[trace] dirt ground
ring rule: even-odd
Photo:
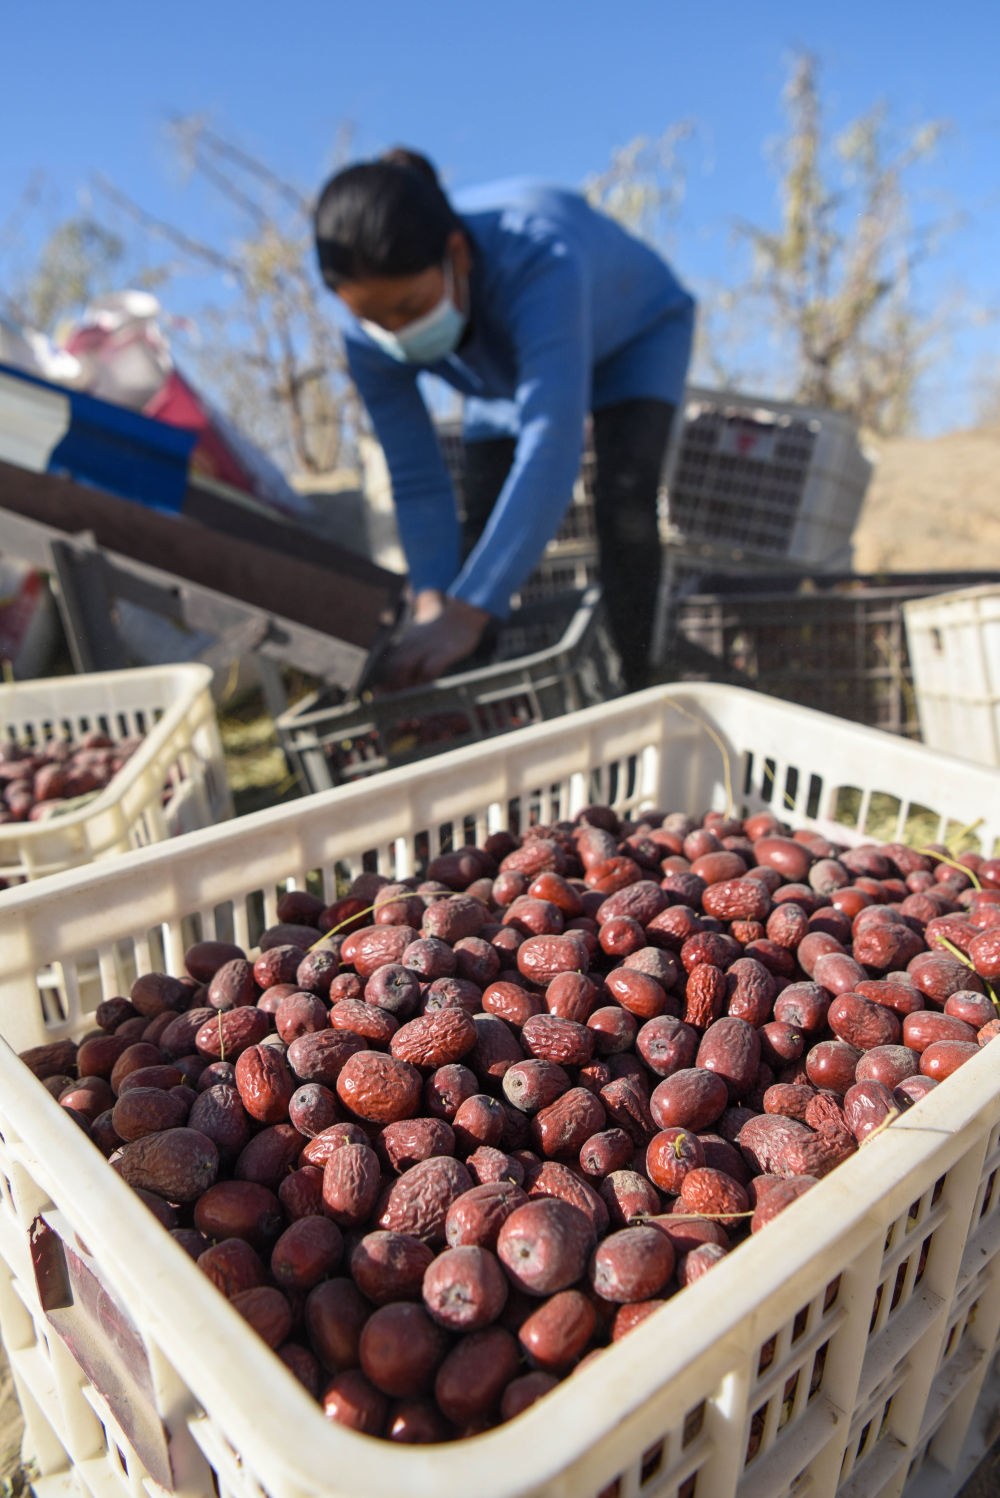
[[[959,431],[931,439],[903,438],[871,443],[876,465],[855,533],[855,570],[861,573],[883,571],[956,571],[1000,567],[1000,429]]]

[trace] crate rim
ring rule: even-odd
[[[978,584],[955,591],[948,582],[941,583],[941,591],[936,591],[937,585],[928,579],[910,583],[879,580],[871,585],[851,587],[851,581],[866,584],[865,574],[852,575],[824,574],[813,571],[802,575],[790,574],[788,580],[796,589],[783,590],[777,586],[770,590],[717,589],[679,594],[672,602],[678,607],[709,602],[719,605],[730,603],[786,603],[838,601],[897,600],[904,606],[913,603],[920,606],[971,600],[978,596],[993,597],[1000,596],[1000,571],[996,575],[996,583]],[[803,590],[802,583],[806,581],[815,585]],[[922,590],[915,595],[914,588]]]
[[[682,402],[701,405],[707,403],[713,406],[734,408],[734,414],[742,408],[751,408],[755,412],[761,412],[765,418],[776,413],[806,420],[821,421],[840,426],[860,438],[861,432],[857,422],[848,412],[825,406],[812,405],[787,397],[768,396],[759,392],[728,385],[713,387],[692,383],[685,386]]]
[[[935,594],[930,597],[912,600],[917,607],[912,610],[917,617],[923,610],[922,606],[929,609],[931,606],[946,607],[968,603],[977,603],[981,600],[1000,600],[1000,573],[995,582],[982,583],[963,588],[954,589]]]
[[[464,764],[470,753],[484,753],[501,741],[505,751],[516,752],[520,743],[538,743],[564,734],[567,716],[503,734],[502,741],[488,740],[480,744],[445,751],[430,758],[380,772],[377,777],[370,777],[307,795],[287,803],[249,813],[215,826],[185,833],[171,841],[121,853],[112,861],[48,874],[42,888],[39,880],[15,887],[4,894],[4,908],[12,912],[61,890],[69,890],[80,884],[116,879],[122,870],[133,870],[137,878],[154,872],[158,863],[170,861],[176,850],[200,845],[213,848],[255,832],[265,836],[271,829],[331,802],[338,805],[350,800],[370,797],[373,787],[396,788],[409,781],[443,777]],[[814,723],[846,724],[832,715],[745,688],[714,682],[690,682],[651,687],[569,715],[582,731],[591,723],[598,723],[609,705],[622,714],[632,705],[638,714],[647,705],[692,695],[699,698],[741,701],[750,715],[762,704]],[[997,788],[997,771],[866,725],[849,723],[852,736],[873,744],[892,743],[894,754],[924,765],[936,761],[942,770],[966,777],[977,770]],[[844,825],[843,832],[847,838],[852,830]]]
[[[17,681],[0,686],[0,729],[7,720],[6,708],[13,694],[47,688],[83,693],[101,685],[127,686],[130,679],[141,678],[144,683],[177,678],[179,686],[188,685],[192,692],[210,687],[214,676],[211,668],[203,663],[191,662],[129,668],[125,670],[98,672]],[[72,812],[54,815],[35,823],[15,823],[7,829],[0,827],[0,845],[5,830],[16,831],[18,841],[39,839],[56,831],[76,827],[112,807],[145,770],[144,756],[133,755],[112,778],[106,787],[83,806]],[[175,727],[187,714],[191,702],[179,699],[168,704],[155,726],[143,737],[142,748],[153,755],[167,743]],[[96,707],[93,715],[112,713],[117,709]],[[12,891],[6,891],[4,897],[5,905]],[[45,879],[60,877],[54,873]]]

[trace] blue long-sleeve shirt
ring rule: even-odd
[[[348,364],[386,455],[401,538],[414,590],[439,589],[502,618],[508,612],[510,598],[534,568],[565,514],[581,459],[585,416],[589,411],[637,397],[679,403],[690,354],[695,302],[657,254],[574,193],[526,180],[512,180],[456,195],[453,203],[472,246],[471,319],[467,334],[456,354],[428,366],[402,363],[385,353],[350,316],[345,329]],[[514,462],[482,537],[463,565],[452,483],[416,378],[426,369],[465,395],[464,430],[467,441],[503,434],[517,436]]]

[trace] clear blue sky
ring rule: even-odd
[[[764,221],[775,212],[775,185],[763,148],[781,127],[780,95],[790,49],[804,46],[818,54],[829,122],[837,128],[882,97],[900,130],[932,117],[949,119],[954,129],[923,177],[926,213],[961,211],[965,220],[920,288],[928,298],[962,290],[978,308],[1000,309],[1000,90],[1000,9],[995,0],[844,0],[821,5],[779,0],[697,6],[660,0],[506,0],[491,7],[445,0],[343,4],[337,1],[177,0],[159,7],[96,0],[91,6],[50,0],[6,9],[2,25],[4,82],[0,94],[0,223],[8,216],[32,170],[39,169],[66,212],[94,172],[103,172],[145,205],[198,231],[211,231],[207,205],[187,189],[164,141],[163,120],[171,113],[197,111],[310,188],[323,179],[338,124],[351,120],[363,155],[400,141],[430,153],[453,186],[524,172],[574,185],[607,163],[612,148],[690,118],[697,132],[686,154],[690,181],[672,252],[679,271],[695,288],[734,272],[729,226],[735,217]],[[967,420],[975,368],[995,355],[999,324],[970,328],[955,322],[953,358],[928,381],[925,419],[930,430]]]

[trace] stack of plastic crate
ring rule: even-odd
[[[769,577],[787,594],[808,574],[850,574],[853,557],[852,537],[871,475],[872,463],[861,446],[853,420],[841,413],[748,395],[689,387],[666,465],[665,562],[653,657],[662,664],[669,659],[686,598],[711,591],[707,575],[727,573],[755,582]],[[889,721],[880,713],[861,720],[902,729],[903,719],[894,709]],[[826,697],[814,704],[829,710],[840,710]],[[908,706],[903,716],[912,719]]]

